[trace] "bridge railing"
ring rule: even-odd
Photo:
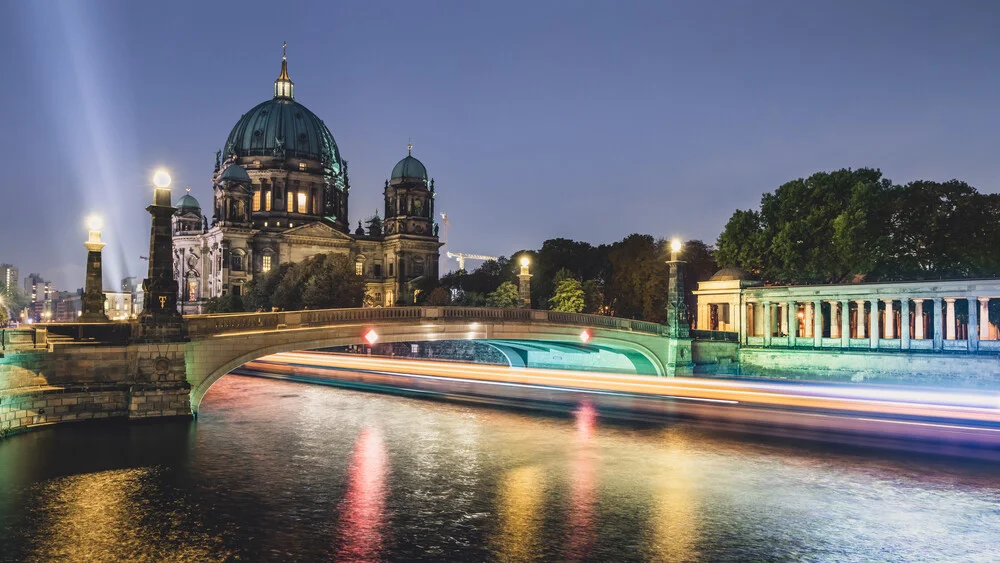
[[[704,330],[699,330],[691,329],[691,337],[698,340],[708,341],[739,342],[739,332]]]
[[[662,333],[662,324],[597,315],[524,309],[508,309],[477,307],[390,307],[386,308],[356,308],[257,313],[241,313],[186,316],[189,336],[196,337],[231,332],[240,332],[321,326],[336,323],[361,323],[377,321],[411,321],[421,319],[453,319],[542,322],[629,331],[658,335]]]

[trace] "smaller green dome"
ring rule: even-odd
[[[242,167],[235,164],[230,164],[222,173],[219,178],[221,180],[229,180],[239,182],[250,183],[251,180],[247,171]]]
[[[395,166],[392,171],[391,179],[416,178],[426,180],[428,179],[427,171],[422,163],[411,155],[409,155],[398,162]]]
[[[192,196],[188,192],[175,203],[174,207],[176,207],[179,213],[188,210],[197,210],[200,215],[201,208],[199,202]]]

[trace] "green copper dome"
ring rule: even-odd
[[[188,210],[198,210],[199,215],[201,209],[198,201],[188,193],[179,199],[173,206],[177,208],[178,213]]]
[[[409,155],[398,162],[395,166],[392,171],[391,179],[416,178],[427,180],[428,177],[426,169],[422,163],[411,155]]]
[[[258,105],[242,116],[230,133],[225,146],[224,155],[235,154],[240,157],[263,156],[275,156],[316,160],[333,165],[335,172],[339,172],[342,162],[334,137],[321,119],[304,106],[291,99],[275,97]]]
[[[251,179],[247,171],[241,166],[235,164],[231,164],[223,171],[219,178],[221,180],[229,180],[239,182],[250,183]]]

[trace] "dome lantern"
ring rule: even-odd
[[[286,51],[287,43],[283,41],[283,50],[280,76],[274,81],[274,99],[285,99],[294,100],[294,84],[290,79],[287,70],[287,62]]]

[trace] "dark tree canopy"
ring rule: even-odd
[[[268,311],[272,309],[289,310],[361,307],[365,296],[364,278],[356,274],[353,263],[346,256],[331,254],[319,254],[296,264],[286,263],[280,265],[269,273],[256,278],[248,284],[247,294],[243,300],[247,309]]]
[[[736,210],[718,239],[715,257],[721,266],[737,266],[770,283],[843,283],[858,279],[869,281],[1000,275],[1000,257],[996,251],[1000,240],[1000,196],[981,194],[967,184],[955,180],[948,182],[917,181],[901,187],[884,178],[879,170],[863,168],[816,173],[806,179],[796,179],[763,196],[759,210]]]

